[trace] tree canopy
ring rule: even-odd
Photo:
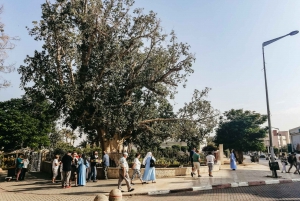
[[[48,113],[47,110],[49,106],[46,102],[38,103],[34,103],[29,100],[25,98],[19,99],[12,99],[8,101],[0,102],[0,148],[6,151],[22,148],[23,147],[38,148],[41,146],[47,146],[49,143],[48,133],[49,135],[51,128],[54,124],[54,120],[53,116]]]
[[[15,70],[14,65],[15,64],[6,64],[5,62],[8,57],[8,51],[14,49],[15,45],[11,42],[14,40],[15,40],[19,39],[16,37],[12,37],[6,34],[4,28],[5,26],[1,19],[0,20],[0,74],[0,89],[3,88],[10,86],[10,81],[2,77],[1,74],[5,73],[9,73]],[[0,13],[1,15],[4,9],[3,6],[0,6]]]
[[[211,107],[210,102],[205,100],[209,89],[207,88],[202,91],[196,90],[191,102],[175,113],[169,101],[175,97],[178,85],[185,85],[188,76],[193,73],[192,64],[196,58],[189,52],[190,46],[178,41],[174,31],[169,34],[164,34],[157,15],[152,10],[147,14],[143,13],[143,9],[133,9],[134,0],[84,0],[56,0],[42,4],[42,20],[33,22],[35,27],[29,29],[29,34],[39,41],[44,43],[42,51],[35,51],[33,56],[27,56],[25,64],[19,68],[19,72],[22,76],[21,81],[27,95],[37,97],[41,100],[49,100],[53,109],[66,116],[66,124],[74,129],[79,127],[95,141],[101,144],[103,150],[114,151],[126,140],[137,143],[142,140],[149,141],[156,135],[159,140],[171,137],[184,141],[193,137],[198,140],[211,131],[216,123],[218,112]]]
[[[240,153],[239,154],[240,156],[243,151],[259,151],[264,149],[263,139],[266,135],[267,127],[262,127],[262,124],[266,123],[267,117],[266,115],[262,115],[254,111],[243,111],[243,109],[236,110],[232,109],[231,110],[224,112],[223,116],[220,117],[220,121],[218,126],[216,130],[216,134],[214,142],[218,145],[223,143],[224,149],[233,149]],[[240,159],[242,160],[242,156]]]

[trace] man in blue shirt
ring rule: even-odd
[[[104,151],[103,154],[103,160],[102,161],[104,174],[106,181],[108,179],[107,174],[107,170],[110,164],[109,163],[109,157],[106,151]]]

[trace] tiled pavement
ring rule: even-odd
[[[183,189],[196,190],[201,190],[215,188],[222,188],[222,186],[228,187],[233,186],[242,186],[246,183],[248,184],[259,185],[263,183],[256,183],[260,181],[267,183],[279,183],[278,179],[271,178],[266,176],[270,174],[268,167],[257,164],[247,164],[244,166],[239,166],[237,170],[233,171],[229,169],[228,165],[224,165],[219,172],[214,172],[214,177],[208,177],[208,175],[204,175],[200,178],[193,178],[189,176],[172,178],[158,179],[156,184],[152,184],[141,185],[136,180],[135,190],[131,193],[124,193],[123,196],[133,194],[137,195],[146,194],[153,194],[169,192],[173,189],[172,193]],[[49,180],[33,178],[20,182],[10,181],[12,182],[0,182],[0,201],[11,200],[24,200],[32,201],[39,200],[37,201],[50,200],[48,201],[57,200],[66,200],[70,201],[85,200],[93,200],[96,194],[102,193],[107,194],[113,189],[117,188],[117,180],[101,180],[96,183],[89,183],[84,187],[73,187],[69,189],[61,189],[59,184],[52,184]],[[297,179],[300,181],[300,176],[298,175],[283,173],[277,173],[281,176],[280,180],[289,181]],[[127,186],[122,186],[125,191]],[[281,184],[285,186],[290,184]]]

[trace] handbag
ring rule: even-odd
[[[150,163],[150,167],[155,167],[155,162],[152,158],[151,156]]]

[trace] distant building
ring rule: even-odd
[[[297,150],[300,151],[300,127],[295,127],[297,128],[290,129],[289,132],[291,140],[291,143],[293,150]]]
[[[278,132],[277,130],[273,130],[272,133],[272,141],[273,147],[280,148],[284,146],[288,146],[286,145],[290,143],[290,135],[288,131],[280,131]],[[269,145],[269,134],[267,134],[267,135],[264,139],[264,143],[267,148]]]

